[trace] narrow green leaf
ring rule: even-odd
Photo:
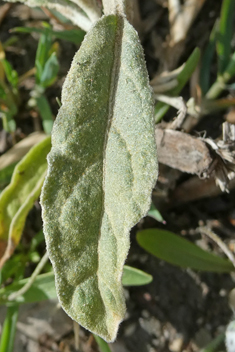
[[[55,287],[54,274],[53,272],[44,274],[38,275],[29,290],[15,300],[10,303],[16,302],[19,304],[39,302],[44,300],[51,299],[55,299],[57,296]],[[0,305],[9,303],[7,297],[12,293],[18,291],[28,282],[29,278],[26,278],[10,285],[4,288],[0,289]]]
[[[53,128],[52,139],[52,150],[48,158],[49,166],[48,174],[43,188],[41,201],[43,210],[44,229],[49,255],[54,267],[57,290],[61,304],[67,313],[80,324],[108,341],[115,340],[118,326],[125,313],[125,304],[121,281],[123,266],[129,247],[129,231],[147,212],[150,206],[151,192],[157,178],[157,166],[153,116],[153,101],[144,60],[143,52],[135,30],[123,17],[111,15],[100,19],[85,38],[79,51],[75,56],[62,91],[62,106]]]
[[[208,91],[210,86],[210,82],[211,66],[213,57],[215,52],[216,44],[216,35],[218,28],[219,23],[220,22],[216,21],[211,32],[209,40],[201,61],[200,74],[200,84],[202,91],[203,95],[205,95],[207,91]]]
[[[10,303],[16,302],[20,304],[27,303],[32,303],[42,301],[48,299],[53,299],[57,297],[55,285],[55,280],[53,271],[49,273],[38,275],[32,285],[27,292],[22,295],[15,300]],[[125,286],[133,286],[146,285],[152,281],[152,276],[138,269],[131,267],[125,265],[123,270],[122,283]],[[18,291],[28,282],[29,278],[26,278],[7,286],[4,288],[0,289],[0,305],[9,303],[7,297],[12,293]],[[16,265],[19,260],[20,256],[18,255],[15,260],[13,260],[12,264]],[[14,259],[15,255],[11,258]]]
[[[122,279],[122,284],[125,286],[137,286],[149,284],[152,280],[153,279],[151,275],[144,272],[144,271],[125,265],[124,268]]]
[[[50,137],[47,137],[31,149],[28,153],[17,165],[14,171],[11,182],[7,188],[1,193],[0,198],[0,268],[12,253],[19,242],[24,226],[27,215],[40,193],[42,184],[44,180],[45,174],[47,167],[46,157],[50,149]]]
[[[44,67],[43,70],[42,74],[40,78],[40,85],[44,87],[44,88],[48,87],[53,84],[56,79],[57,74],[59,69],[59,64],[55,53],[54,51],[46,62]]]
[[[44,96],[46,95],[40,95],[40,96],[36,98],[37,106],[41,116],[42,120],[43,127],[44,131],[46,134],[50,134],[53,126],[54,121],[50,106],[46,97]]]
[[[52,31],[52,34],[55,38],[60,39],[71,42],[78,45],[79,43],[80,45],[83,40],[85,35],[85,33],[83,30],[79,29],[69,29],[71,30],[57,31]]]
[[[20,280],[24,278],[25,268],[27,264],[28,261],[29,263],[29,257],[25,255],[25,254],[21,252],[14,255],[7,261],[1,270],[2,279],[2,283],[5,283],[7,279]]]
[[[218,335],[203,348],[199,351],[202,352],[213,352],[220,351],[222,346],[224,345],[225,335],[224,331],[223,333],[222,333]]]
[[[55,31],[51,29],[50,32],[51,35],[55,38],[65,40],[71,42],[75,44],[80,44],[84,38],[85,34],[85,32],[79,29],[73,29],[61,31]],[[16,27],[12,29],[11,32],[26,33],[35,33],[33,32],[40,33],[45,33],[45,29],[41,28],[31,27]]]
[[[199,247],[190,242],[185,239],[178,236],[168,231],[155,229],[147,229],[149,230],[144,230],[137,233],[137,241],[139,245],[149,252],[157,257],[170,263],[185,268],[190,268],[202,271],[223,272],[229,272],[234,270],[232,263],[227,260],[208,252],[204,251]]]
[[[35,65],[37,70],[36,75],[36,83],[39,84],[41,80],[41,77],[43,73],[44,67],[50,55],[49,55],[52,43],[52,37],[50,33],[50,29],[45,29],[45,30],[44,34],[42,34],[39,41],[37,50],[36,54]]]
[[[167,93],[167,95],[172,96],[178,96],[181,91],[190,78],[192,74],[196,68],[200,58],[200,52],[199,48],[195,48],[193,52],[190,56],[188,60],[186,62],[184,67],[177,77],[178,83],[178,85]],[[155,106],[155,122],[157,123],[161,120],[168,110],[169,110],[170,106],[164,103],[160,102],[158,102]]]
[[[219,26],[219,30],[217,36],[217,41],[216,39],[217,44],[218,66],[218,73],[219,75],[223,74],[223,73],[228,65],[230,60],[231,50],[231,44],[233,33],[234,9],[235,11],[235,0],[223,0],[222,4],[220,20]]]
[[[198,64],[200,57],[200,49],[196,47],[186,62],[184,67],[177,77],[178,83],[179,81],[178,86],[177,86],[170,91],[170,94],[173,96],[178,96],[179,94],[186,84],[191,77]]]
[[[100,351],[101,352],[111,352],[111,351],[106,341],[105,341],[101,338],[98,336],[94,334],[93,335],[99,347]]]
[[[216,99],[226,87],[226,83],[235,75],[235,52],[234,52],[229,61],[228,65],[222,75],[218,76],[216,81],[215,82],[211,87],[207,93],[206,96],[207,100]]]
[[[13,69],[12,65],[5,59],[4,59],[0,61],[3,65],[6,76],[8,81],[12,86],[13,87],[17,87],[18,83],[18,76],[17,72]]]
[[[16,325],[18,317],[18,305],[14,305],[7,308],[7,314],[4,322],[3,329],[1,334],[0,347],[0,352],[13,352],[14,344],[14,338],[16,330]]]
[[[154,218],[157,221],[165,224],[166,223],[161,214],[156,208],[154,204],[152,203],[147,215],[150,217]]]

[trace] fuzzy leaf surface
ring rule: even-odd
[[[43,210],[44,230],[50,258],[54,268],[57,291],[62,306],[69,315],[83,326],[108,341],[114,341],[119,324],[124,319],[125,305],[122,284],[123,267],[129,248],[129,231],[147,212],[150,206],[151,192],[157,178],[157,165],[153,118],[153,101],[142,49],[135,30],[125,19],[119,16],[111,15],[100,19],[85,38],[79,51],[75,56],[62,90],[62,105],[53,128],[52,139],[52,149],[48,159],[49,167],[41,198]]]

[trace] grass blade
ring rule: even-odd
[[[215,52],[216,44],[216,34],[218,30],[219,23],[217,20],[214,25],[210,35],[209,42],[206,48],[201,61],[200,78],[200,84],[202,91],[202,92],[204,96],[209,89],[210,85],[210,70],[213,57]]]
[[[219,31],[217,37],[217,43],[216,43],[218,59],[218,75],[224,74],[223,73],[228,65],[230,60],[231,50],[231,44],[233,32],[233,24],[235,5],[235,0],[223,0],[221,11],[220,21],[219,26]]]
[[[37,106],[42,119],[43,128],[45,133],[49,135],[51,132],[53,125],[54,121],[50,106],[46,97],[44,96],[46,95],[42,95],[36,98],[36,100]]]
[[[195,48],[192,54],[191,54],[184,67],[177,77],[178,83],[177,87],[176,87],[169,91],[167,95],[172,96],[178,96],[181,91],[187,82],[190,78],[196,67],[199,61],[200,57],[200,50],[197,48]],[[160,122],[163,117],[168,110],[170,106],[166,104],[161,102],[158,102],[155,106],[155,121],[156,123]]]
[[[79,29],[74,29],[59,31],[55,31],[51,29],[50,30],[51,35],[55,38],[60,39],[71,42],[75,44],[81,44],[82,40],[84,39],[85,33],[85,32]],[[11,30],[11,32],[26,33],[32,33],[34,32],[44,34],[42,33],[46,33],[44,28],[28,27],[16,27]]]
[[[16,325],[18,317],[18,305],[12,305],[14,306],[9,306],[7,310],[7,314],[4,323],[1,337],[0,346],[0,352],[12,352],[14,347],[14,338],[16,330]]]

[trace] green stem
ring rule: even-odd
[[[207,99],[216,99],[224,89],[224,85],[235,75],[235,54],[234,52],[227,67],[224,73],[218,77],[216,81],[211,87],[207,93],[206,96]]]
[[[107,342],[105,341],[100,337],[94,334],[93,335],[98,345],[101,352],[111,352],[111,351]]]
[[[7,314],[4,323],[1,337],[0,346],[0,352],[12,352],[13,350],[14,344],[14,340],[16,329],[16,325],[18,317],[18,311],[19,307],[18,305],[8,306]]]

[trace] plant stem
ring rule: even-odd
[[[223,90],[225,85],[235,74],[235,54],[234,52],[227,67],[223,74],[219,76],[218,77],[216,81],[211,87],[207,93],[206,96],[207,99],[216,99]]]
[[[42,258],[28,281],[20,290],[9,295],[8,300],[10,301],[14,300],[18,297],[24,294],[31,286],[36,278],[43,268],[46,263],[48,259],[48,253],[46,252]]]
[[[18,317],[18,312],[19,306],[17,305],[12,305],[14,306],[9,306],[7,310],[7,314],[5,319],[1,336],[0,347],[0,352],[11,352],[13,351],[14,343],[14,338],[16,330],[16,325]]]

